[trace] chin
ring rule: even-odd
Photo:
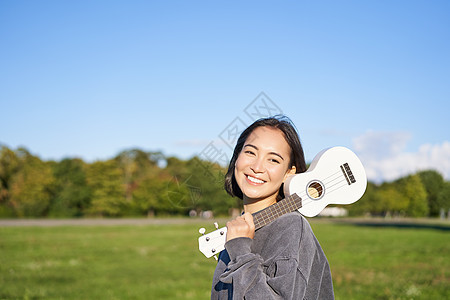
[[[268,198],[274,195],[272,194],[274,193],[244,193],[244,194],[249,200],[256,201]]]

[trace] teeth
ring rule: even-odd
[[[247,176],[247,177],[251,182],[258,183],[264,183],[264,181],[250,176]]]

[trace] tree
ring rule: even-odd
[[[160,171],[147,174],[148,175],[140,180],[133,192],[132,199],[130,206],[131,212],[147,216],[166,214],[185,214],[189,209],[189,191],[186,185],[174,178],[169,176]]]
[[[397,181],[400,190],[409,200],[408,206],[406,210],[407,215],[414,217],[423,217],[427,216],[429,212],[427,200],[427,194],[424,186],[419,176],[420,175],[415,174],[402,178]]]
[[[120,169],[114,160],[109,160],[107,161],[98,161],[91,164],[87,169],[87,181],[88,185],[92,191],[92,195],[91,204],[87,211],[88,214],[103,216],[119,216],[123,215],[123,212],[127,210],[127,204],[125,198],[125,192]]]
[[[450,213],[450,182],[446,181],[443,186],[439,193],[438,192],[437,198],[436,205],[442,209],[444,213]]]
[[[429,210],[430,216],[438,216],[441,208],[440,203],[438,203],[438,196],[442,190],[444,186],[444,179],[442,175],[436,171],[432,170],[428,170],[426,171],[422,171],[418,173],[418,177],[419,176],[424,186],[427,193],[427,199]]]
[[[3,189],[8,190],[10,186],[11,180],[14,174],[18,172],[20,165],[19,159],[14,151],[10,149],[5,146],[1,146],[0,151],[0,185]]]
[[[91,197],[91,191],[87,183],[86,174],[86,167],[84,162],[80,159],[65,159],[60,162],[53,164],[53,174],[55,179],[52,188],[52,200],[49,215],[61,217],[77,217],[82,216],[84,211],[88,208]]]
[[[368,182],[366,190],[361,199],[354,203],[345,207],[348,211],[350,216],[358,216],[376,212],[376,205],[378,202],[377,192],[378,190],[378,186],[372,182]]]
[[[125,196],[128,202],[132,201],[133,190],[136,188],[140,181],[147,176],[147,174],[157,169],[159,169],[158,164],[159,160],[163,159],[163,155],[159,152],[145,152],[141,150],[137,149],[132,149],[123,151],[117,155],[114,159],[122,171],[123,181],[125,185]]]
[[[149,176],[149,177],[142,179],[133,191],[130,206],[130,213],[134,214],[151,216],[155,214],[155,212],[159,210],[159,204],[161,201],[159,198],[161,193],[165,193],[164,184],[154,176]]]
[[[378,199],[380,203],[380,208],[384,215],[403,215],[406,213],[410,201],[408,197],[402,193],[400,189],[399,184],[391,183],[384,183],[378,192]]]
[[[46,216],[48,212],[51,198],[50,189],[54,179],[49,163],[42,162],[38,157],[31,155],[26,149],[20,148],[16,151],[19,162],[19,170],[12,176],[9,190],[10,196],[9,202],[10,202],[16,215],[20,217],[39,217]]]
[[[14,216],[14,211],[12,206],[9,200],[10,196],[10,189],[12,178],[19,170],[20,163],[19,159],[14,151],[5,146],[1,146],[0,151],[0,216],[6,217],[10,217]]]
[[[217,164],[201,160],[195,157],[186,162],[187,171],[190,175],[188,181],[192,194],[191,197],[193,208],[198,211],[203,210],[211,210],[216,214],[228,214],[230,208],[237,207],[243,202],[238,198],[233,198],[227,194],[224,188],[224,178],[226,171],[224,168]]]

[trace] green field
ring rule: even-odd
[[[208,299],[215,260],[205,258],[198,250],[197,240],[199,227],[204,226],[204,222],[197,223],[154,225],[24,227],[0,227],[0,299]],[[325,220],[312,219],[311,224],[329,259],[332,270],[336,299],[450,299],[450,230],[445,225],[435,228],[431,226],[369,226],[330,222]]]

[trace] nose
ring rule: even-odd
[[[255,173],[263,173],[264,171],[264,164],[263,159],[258,158],[253,161],[254,162],[250,165],[250,169]]]

